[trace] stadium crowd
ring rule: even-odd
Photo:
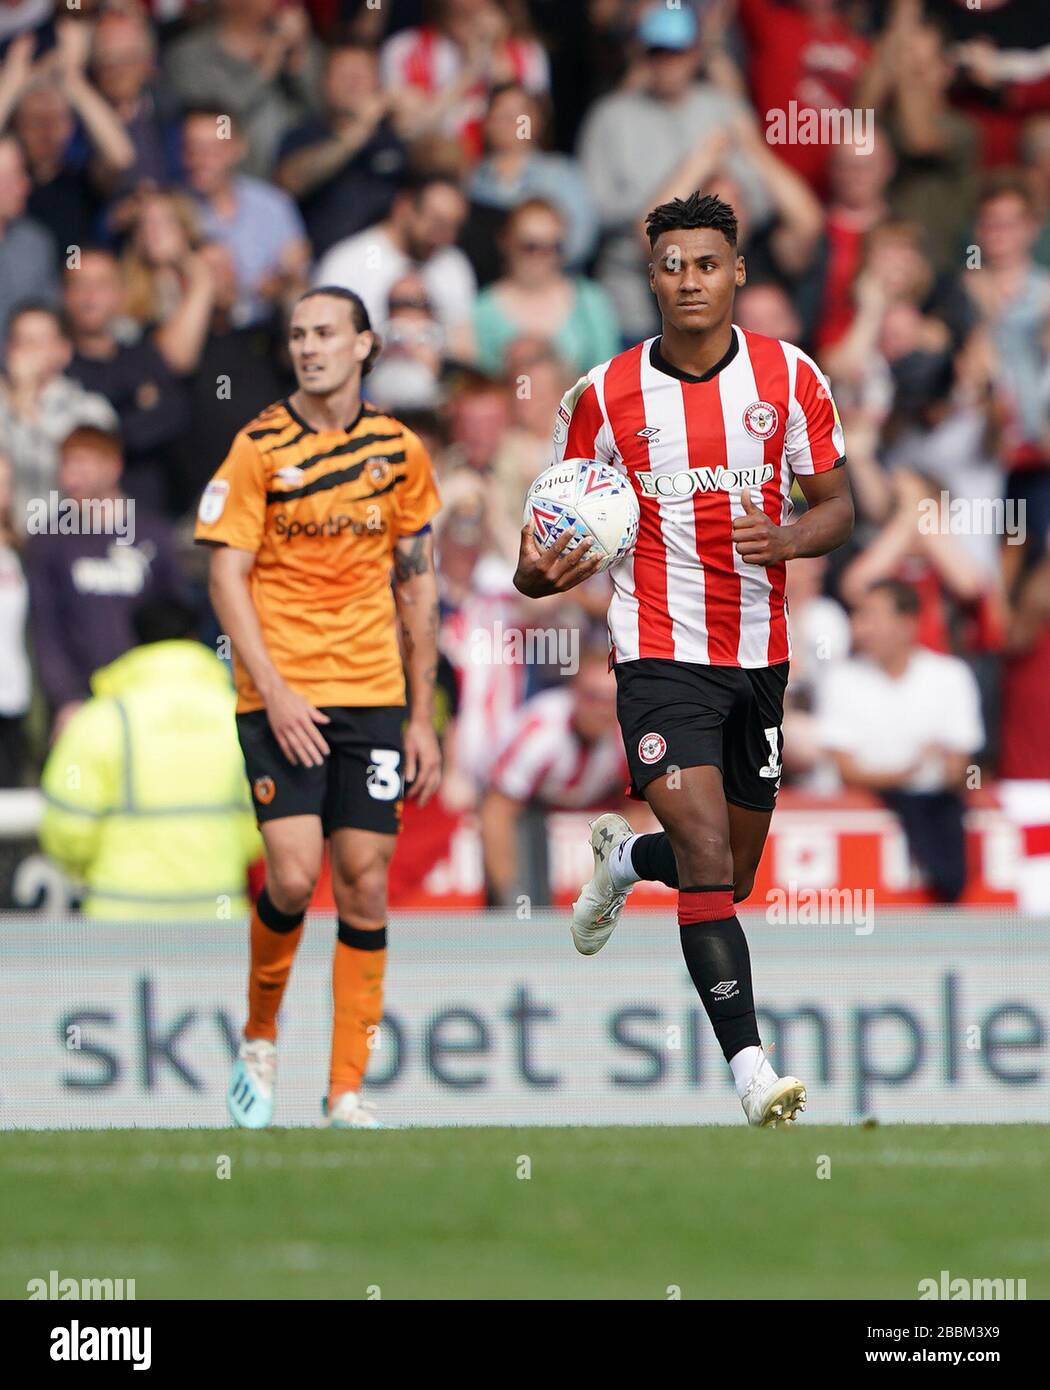
[[[581,373],[657,329],[641,220],[653,204],[701,188],[734,204],[749,275],[736,312],[741,327],[799,343],[829,375],[846,434],[859,526],[843,553],[789,566],[794,652],[785,752],[786,782],[815,789],[870,787],[930,838],[908,797],[938,797],[933,870],[973,766],[999,777],[1050,778],[1050,195],[1050,8],[1016,0],[424,0],[83,0],[75,10],[48,0],[0,1],[0,786],[33,785],[51,740],[90,693],[91,674],[134,646],[134,610],[164,594],[198,604],[202,640],[217,638],[190,529],[199,493],[243,423],[294,386],[283,341],[288,306],[308,284],[341,284],[362,294],[384,346],[365,393],[418,431],[434,458],[445,505],[436,527],[442,606],[446,805],[478,808],[495,879],[517,806],[617,799],[624,771],[615,753],[614,683],[593,659],[609,590],[604,576],[563,598],[527,602],[512,587],[524,489],[546,464],[558,399]],[[56,499],[104,499],[117,521],[134,498],[134,535],[77,533],[60,525]],[[513,635],[551,633],[518,660]],[[943,895],[959,890],[949,863]]]

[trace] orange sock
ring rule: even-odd
[[[333,1023],[329,1099],[330,1107],[345,1091],[359,1091],[367,1066],[370,1041],[383,1016],[383,982],[386,960],[386,927],[378,923],[368,928],[349,924],[340,919],[333,963]]]
[[[284,914],[275,909],[264,887],[251,917],[251,964],[249,984],[249,1016],[243,1035],[248,1039],[264,1039],[274,1042],[277,1036],[276,1019],[303,928],[303,914]]]

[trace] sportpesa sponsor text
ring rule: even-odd
[[[275,516],[275,532],[288,543],[302,536],[307,538],[338,537],[349,531],[354,535],[373,534],[385,534],[388,523],[381,517],[370,518],[367,522],[345,514],[330,515],[321,521],[302,521],[291,519],[285,512]]]

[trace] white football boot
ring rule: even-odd
[[[617,813],[605,813],[590,823],[591,833],[590,841],[594,860],[594,876],[583,886],[580,896],[573,904],[571,930],[574,943],[578,952],[588,956],[596,953],[604,946],[619,920],[630,889],[620,891],[614,887],[609,872],[609,858],[622,841],[635,833],[627,820]]]
[[[322,1111],[329,1127],[340,1129],[378,1129],[383,1127],[375,1114],[375,1108],[373,1104],[361,1101],[357,1092],[348,1091],[341,1094],[330,1111],[326,1100],[322,1101]]]
[[[263,1129],[272,1121],[277,1050],[273,1043],[263,1039],[243,1040],[232,1074],[227,1096],[229,1114],[235,1125],[252,1129]]]
[[[756,1127],[777,1127],[782,1124],[793,1123],[797,1114],[806,1111],[806,1088],[798,1078],[791,1076],[778,1077],[774,1074],[770,1077],[764,1077],[760,1074],[768,1065],[764,1055],[760,1054],[753,1076],[740,1100],[750,1125]]]

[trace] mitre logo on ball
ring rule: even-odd
[[[593,544],[590,553],[602,556],[600,571],[608,569],[629,552],[636,541],[640,515],[638,501],[627,475],[606,462],[592,459],[567,459],[550,467],[531,485],[526,496],[523,520],[531,524],[534,537],[541,549],[549,549],[568,530],[573,535],[566,549],[571,552],[586,538]]]

